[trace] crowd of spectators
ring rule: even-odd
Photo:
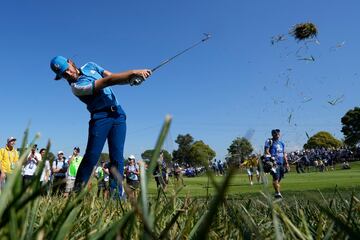
[[[332,148],[328,149],[324,148],[300,150],[288,153],[289,163],[296,165],[297,172],[304,172],[305,170],[309,171],[312,166],[317,171],[334,170],[336,164],[340,164],[343,166],[350,166],[350,162],[360,159],[360,147],[353,149],[344,147],[337,149]]]
[[[16,147],[16,138],[10,136],[7,140],[5,147],[0,148],[0,193],[7,181],[19,164],[21,164],[21,175],[23,186],[30,185],[36,178],[37,170],[42,162],[44,162],[44,167],[41,173],[40,181],[42,186],[46,186],[46,194],[57,195],[67,197],[70,193],[74,191],[74,185],[78,169],[83,158],[80,154],[80,147],[74,147],[71,155],[67,157],[63,151],[58,151],[54,159],[52,160],[45,159],[46,149],[44,148],[39,149],[36,144],[32,146],[28,155],[22,163],[19,162],[19,151]],[[132,197],[136,198],[136,193],[140,186],[140,162],[144,163],[146,169],[147,163],[141,160],[136,160],[134,155],[130,155],[126,160],[126,165],[124,168],[124,174],[123,178],[126,183],[127,193]],[[158,188],[166,189],[169,180],[169,176],[174,175],[179,182],[180,179],[185,186],[182,177],[184,169],[178,165],[170,166],[167,165],[161,152],[161,154],[153,173]],[[97,181],[98,196],[110,197],[110,188],[109,177],[111,174],[111,165],[109,160],[101,160],[94,169],[93,174]],[[195,174],[199,173],[196,169]]]

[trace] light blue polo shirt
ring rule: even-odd
[[[78,97],[81,101],[85,103],[89,112],[93,112],[98,110],[112,106],[118,106],[119,104],[111,88],[109,87],[102,89],[95,94],[94,93],[94,86],[97,79],[103,78],[104,69],[93,62],[89,62],[80,68],[82,74],[75,83],[70,83],[73,94]]]

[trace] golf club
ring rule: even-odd
[[[155,67],[151,69],[152,73],[156,71],[158,69],[167,64],[173,60],[177,57],[181,55],[195,47],[204,42],[208,40],[211,36],[209,33],[204,33],[205,37],[199,41],[195,43],[189,47],[183,50],[172,57],[169,57],[171,58],[165,60]],[[131,86],[140,84],[140,83],[145,80],[140,76],[135,76],[131,78],[130,83]]]

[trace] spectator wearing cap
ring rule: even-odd
[[[280,190],[280,182],[283,177],[285,172],[285,168],[289,170],[289,166],[287,156],[285,152],[285,144],[281,141],[280,140],[280,131],[279,129],[275,129],[271,131],[272,137],[265,142],[265,155],[270,156],[271,156],[271,158],[274,162],[274,167],[271,172],[270,172],[273,178],[273,185],[275,192],[275,198],[282,198],[282,196]]]
[[[68,168],[68,164],[65,157],[64,156],[64,152],[60,150],[57,154],[57,158],[53,161],[52,167],[53,185],[53,193],[57,194],[61,194],[65,191],[66,183],[66,173]]]
[[[69,167],[67,171],[66,178],[66,186],[64,196],[67,197],[72,191],[73,190],[77,172],[81,162],[83,158],[84,157],[80,156],[80,148],[78,147],[74,147],[73,152],[73,153],[69,158],[68,163]]]
[[[125,169],[126,178],[127,184],[130,189],[131,193],[130,198],[131,196],[134,200],[136,197],[136,190],[138,189],[140,180],[139,177],[139,175],[140,173],[138,164],[135,162],[136,160],[134,155],[130,155],[128,158],[128,164]]]
[[[6,143],[5,147],[0,149],[0,173],[1,171],[0,178],[0,188],[2,188],[4,183],[5,183],[6,177],[7,175],[13,173],[11,172],[15,169],[15,165],[19,159],[19,155],[17,151],[14,146],[15,146],[16,142],[16,138],[10,136],[7,140],[7,145]]]
[[[23,165],[22,173],[23,179],[23,185],[29,185],[34,177],[37,167],[39,163],[42,159],[42,156],[37,151],[37,145],[35,144],[32,148]]]

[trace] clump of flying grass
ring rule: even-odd
[[[306,22],[308,23],[301,23],[294,25],[292,29],[291,28],[290,33],[296,40],[300,41],[314,38],[317,36],[318,32],[316,25],[310,22]]]

